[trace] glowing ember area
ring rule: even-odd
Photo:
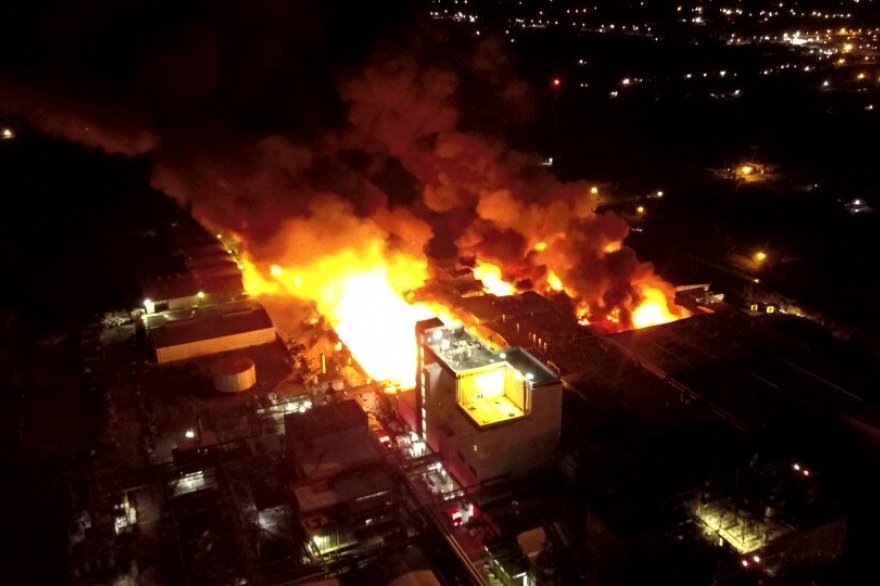
[[[632,320],[634,328],[638,329],[668,323],[687,316],[688,312],[683,308],[677,306],[673,306],[675,312],[670,310],[669,303],[665,294],[659,289],[651,287],[645,287],[642,292],[645,300],[632,311]]]
[[[387,380],[409,385],[415,380],[416,348],[414,341],[414,325],[417,321],[433,317],[436,313],[426,306],[410,304],[404,298],[405,292],[420,287],[424,282],[426,270],[424,261],[399,255],[388,261],[365,262],[361,255],[372,256],[368,246],[364,252],[343,251],[334,256],[318,258],[307,267],[271,265],[266,276],[248,259],[243,260],[245,286],[251,295],[290,295],[314,302],[319,312],[326,317],[364,371],[375,380]]]
[[[606,254],[610,254],[619,251],[623,246],[622,242],[618,241],[613,241],[615,242],[610,242],[604,246],[603,250]]]
[[[481,261],[477,261],[476,267],[473,269],[474,277],[482,281],[485,292],[499,296],[506,296],[514,294],[516,290],[515,286],[503,280],[501,268],[493,264]]]
[[[550,271],[547,276],[547,283],[550,288],[554,291],[564,291],[564,286],[562,282],[556,274],[552,271]]]

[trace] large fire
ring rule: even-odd
[[[367,374],[376,380],[403,382],[413,381],[415,376],[416,348],[413,342],[414,325],[417,321],[449,313],[439,306],[431,307],[411,302],[409,293],[421,287],[427,277],[426,260],[400,253],[388,253],[369,245],[360,250],[343,250],[334,254],[318,258],[304,266],[271,265],[262,270],[247,258],[242,259],[245,286],[251,295],[290,295],[314,302],[318,311],[327,318],[341,339]],[[663,290],[645,284],[639,288],[643,300],[632,312],[632,324],[637,329],[670,322],[685,316],[686,311],[671,304]],[[473,276],[482,280],[486,293],[502,296],[516,294],[516,286],[503,280],[501,267],[487,262],[477,262]],[[567,291],[561,279],[551,271],[546,282],[551,291]],[[579,309],[580,322],[585,325],[589,324],[589,316]],[[619,312],[615,311],[604,319],[617,324]]]
[[[672,312],[669,306],[669,302],[663,291],[653,287],[646,287],[641,290],[644,300],[632,311],[632,318],[633,326],[637,329],[668,323],[685,316],[682,313],[681,308],[677,308],[678,314]]]
[[[499,296],[507,296],[516,293],[516,288],[513,284],[506,282],[503,278],[501,268],[493,264],[478,260],[475,266],[473,272],[475,278],[482,281],[484,289],[487,293]]]
[[[426,279],[426,265],[423,261],[401,254],[386,259],[378,258],[366,247],[365,251],[345,251],[318,259],[306,266],[289,266],[271,265],[267,276],[248,260],[243,261],[245,287],[252,296],[264,294],[289,295],[314,302],[319,312],[327,318],[338,335],[367,374],[376,380],[411,381],[415,379],[416,349],[413,340],[415,323],[436,314],[424,305],[410,303],[405,299],[406,293],[421,286]]]
[[[69,138],[111,153],[152,154],[151,186],[174,198],[207,225],[225,233],[239,233],[245,256],[235,252],[251,295],[272,294],[307,300],[332,326],[366,372],[375,379],[413,380],[413,322],[444,309],[415,305],[409,293],[421,289],[429,272],[424,250],[453,251],[461,258],[476,259],[475,274],[488,293],[506,297],[529,288],[558,301],[583,324],[610,332],[668,322],[687,313],[673,304],[674,292],[625,243],[630,229],[625,219],[600,207],[599,188],[585,181],[562,181],[540,164],[540,158],[479,132],[480,127],[505,127],[504,121],[471,119],[484,109],[471,101],[469,79],[484,79],[485,108],[521,113],[538,106],[525,81],[517,78],[501,46],[492,39],[448,47],[462,58],[447,60],[441,35],[407,35],[393,41],[365,42],[352,63],[336,53],[307,85],[321,92],[299,91],[302,72],[296,59],[254,72],[256,85],[273,84],[281,71],[288,82],[266,107],[264,92],[240,92],[241,100],[227,100],[223,92],[182,92],[176,109],[143,110],[140,103],[134,116],[122,110],[87,107],[93,92],[103,95],[104,87],[76,84],[76,91],[47,105],[41,83],[4,85],[4,104],[15,115],[54,136]],[[156,72],[177,71],[176,53],[145,56]],[[298,35],[283,35],[280,56],[314,49],[311,38],[302,46]],[[256,133],[244,112],[267,112]],[[220,68],[234,77],[217,80],[221,87],[235,85],[237,69]],[[307,16],[328,25],[336,20],[308,10]],[[182,129],[176,122],[178,109],[193,121]],[[166,90],[166,80],[150,75],[157,89]],[[227,42],[252,54],[247,42]],[[321,107],[335,90],[332,109]],[[468,98],[469,108],[459,108],[461,98]],[[95,75],[71,76],[86,81]],[[648,212],[639,205],[639,219]]]

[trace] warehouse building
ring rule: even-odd
[[[226,302],[243,298],[244,292],[240,267],[231,251],[220,239],[207,233],[204,228],[193,220],[189,219],[174,225],[169,240],[170,254],[163,271],[144,283],[142,289],[144,310],[150,314]]]
[[[815,416],[829,416],[854,410],[866,403],[877,401],[876,378],[864,376],[869,371],[862,367],[848,368],[841,366],[850,363],[857,365],[856,358],[832,343],[815,341],[805,343],[782,328],[783,322],[769,319],[758,320],[733,311],[698,316],[655,327],[615,334],[607,338],[633,361],[659,378],[670,382],[683,391],[705,401],[734,427],[743,430],[756,430],[796,425]],[[824,346],[821,352],[814,349],[817,342]],[[789,322],[798,318],[785,318]]]
[[[274,343],[276,339],[276,333],[270,318],[262,306],[252,300],[222,305],[147,316],[147,327],[158,364],[182,361],[250,347]]]

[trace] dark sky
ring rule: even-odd
[[[48,132],[128,154],[149,150],[171,134],[200,134],[207,136],[287,127],[302,132],[327,124],[338,113],[334,79],[345,68],[357,68],[381,40],[385,42],[411,29],[419,2],[400,0],[381,0],[376,2],[255,0],[136,1],[122,2],[99,0],[34,2],[27,0],[14,0],[0,5],[0,113],[16,115]]]

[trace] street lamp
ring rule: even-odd
[[[767,256],[767,254],[763,251],[759,251],[754,255],[755,259],[758,263],[760,263],[766,260]]]

